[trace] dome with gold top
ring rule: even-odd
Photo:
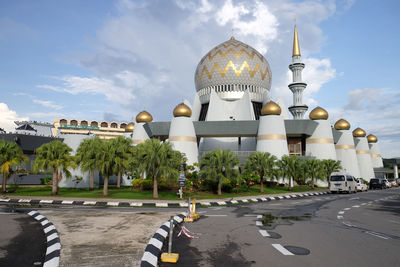
[[[327,111],[319,106],[315,108],[310,112],[309,117],[312,120],[327,120],[329,116]]]
[[[145,110],[141,112],[136,116],[136,122],[138,123],[147,122],[151,122],[153,119],[152,115],[146,111]]]
[[[337,130],[349,130],[351,125],[350,124],[349,122],[344,119],[340,119],[334,124],[334,128]]]
[[[175,117],[191,117],[192,113],[191,109],[185,104],[183,103],[179,103],[181,104],[177,105],[173,111],[174,118]]]
[[[267,115],[280,115],[281,113],[281,109],[279,105],[272,101],[267,102],[262,108],[261,113],[262,116]]]
[[[364,137],[366,136],[366,132],[362,129],[360,128],[356,128],[353,132],[353,136],[356,137]]]
[[[217,46],[207,53],[200,61],[196,69],[195,76],[195,82],[196,90],[201,96],[210,95],[212,89],[223,99],[228,100],[234,100],[242,97],[245,90],[249,90],[252,100],[262,102],[261,98],[263,91],[269,91],[271,86],[271,80],[272,76],[268,62],[258,51],[246,44],[233,38]],[[207,97],[202,97],[199,101],[207,102]]]
[[[378,140],[376,136],[372,134],[369,134],[367,137],[368,144],[369,143],[374,143],[378,142]]]
[[[133,132],[134,128],[134,122],[130,122],[125,128],[125,132]]]

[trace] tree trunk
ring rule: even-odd
[[[313,190],[314,188],[314,178],[312,178],[312,184],[311,182],[312,188]]]
[[[58,170],[56,169],[53,170],[52,188],[52,195],[57,195],[58,193]]]
[[[90,173],[90,180],[89,189],[90,191],[94,190],[94,171],[93,169]]]
[[[120,184],[121,174],[122,173],[118,172],[117,179],[117,188],[120,189]]]
[[[291,185],[292,183],[292,178],[289,178],[289,182],[288,191],[291,191],[292,189]]]
[[[3,173],[2,182],[2,193],[5,194],[6,192],[6,182],[8,177],[4,174]]]
[[[104,178],[103,194],[103,196],[108,196],[108,182],[109,178],[108,176]]]
[[[153,198],[158,198],[158,187],[157,178],[155,175],[153,178]]]
[[[264,193],[264,185],[263,184],[264,172],[261,172],[260,177],[260,184],[261,182],[260,187],[260,192],[263,193]]]
[[[220,195],[222,195],[222,184],[221,179],[219,179],[218,186],[217,194]]]

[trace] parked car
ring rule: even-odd
[[[355,193],[357,192],[357,189],[356,180],[351,174],[342,172],[335,172],[333,173],[332,173],[329,180],[330,184],[329,188],[332,193],[340,192]]]
[[[383,179],[386,186],[386,188],[391,188],[392,186],[392,184],[385,178]]]
[[[364,180],[360,179],[356,179],[357,185],[357,191],[363,192],[364,191],[368,191],[368,187],[367,184],[365,184]]]
[[[395,180],[397,179],[391,178],[387,180],[391,183],[392,187],[398,187],[399,185],[397,181]]]
[[[374,178],[370,179],[369,189],[385,189],[386,187],[386,185],[383,179],[381,178]]]

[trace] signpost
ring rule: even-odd
[[[183,192],[183,188],[185,185],[185,181],[186,177],[185,179],[186,168],[186,164],[182,164],[181,172],[179,176],[179,184],[180,188],[179,191],[180,199],[182,199]]]

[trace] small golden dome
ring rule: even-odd
[[[349,122],[344,119],[340,119],[334,124],[334,128],[337,130],[349,130],[351,125],[350,124]]]
[[[262,108],[261,113],[262,116],[267,115],[280,115],[281,113],[281,109],[279,105],[272,101],[267,102]]]
[[[137,123],[146,122],[151,122],[153,119],[152,115],[146,111],[145,110],[141,112],[136,116],[136,121]]]
[[[366,136],[366,132],[362,129],[361,128],[357,128],[352,132],[354,137],[364,137]]]
[[[319,106],[315,108],[310,112],[309,117],[312,120],[327,120],[329,116],[327,111]]]
[[[125,132],[133,132],[134,128],[134,122],[132,122],[128,124],[125,128]]]
[[[173,113],[174,117],[191,117],[192,113],[191,109],[185,104],[183,103],[181,103],[175,107],[173,111]]]
[[[378,140],[376,136],[372,134],[369,134],[367,137],[368,143],[374,143],[378,142]]]

